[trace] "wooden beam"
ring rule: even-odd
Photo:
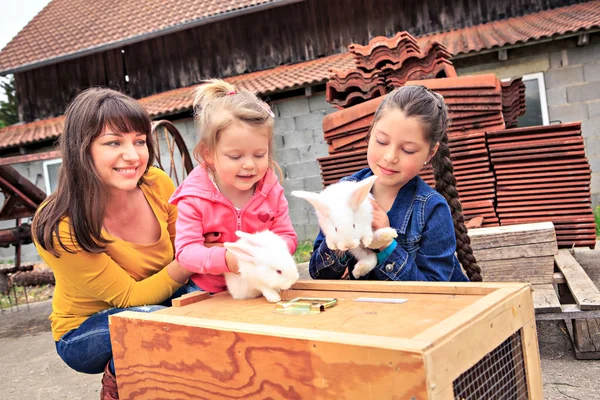
[[[56,150],[41,153],[37,153],[10,157],[4,157],[0,158],[0,165],[10,165],[31,162],[60,158],[61,156],[60,151]]]
[[[210,292],[197,291],[199,292],[188,293],[178,298],[172,300],[172,307],[180,307],[195,303],[206,299],[210,298]]]
[[[508,58],[507,53],[507,49],[500,49],[502,50],[498,50],[498,59],[501,61],[506,61]]]
[[[582,310],[596,310],[600,309],[600,292],[591,279],[568,250],[562,249],[555,257],[556,264],[565,277],[568,286],[576,302]]]
[[[561,312],[561,306],[556,292],[551,284],[544,284],[540,285],[532,285],[535,312],[540,313]]]

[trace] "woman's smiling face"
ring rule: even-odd
[[[137,132],[122,133],[118,133],[106,126],[97,138],[94,139],[91,146],[91,155],[94,166],[99,177],[102,182],[108,190],[123,190],[127,191],[135,189],[147,166],[149,157],[146,134]]]

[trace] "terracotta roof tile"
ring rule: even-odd
[[[455,30],[423,36],[419,38],[419,45],[423,46],[432,41],[441,43],[455,56],[532,41],[536,41],[552,37],[600,27],[600,1],[595,0],[580,4],[573,5],[492,22]]]
[[[62,133],[64,125],[64,116],[22,124],[9,126],[0,130],[0,149],[20,146],[42,141],[56,139]]]
[[[0,71],[6,71],[67,55],[74,54],[100,46],[123,41],[183,25],[192,24],[198,21],[228,13],[260,6],[273,6],[282,5],[289,2],[278,0],[171,0],[166,5],[164,0],[106,0],[100,1],[78,0],[53,0],[24,27],[0,53]]]
[[[425,46],[431,41],[436,41],[442,44],[455,56],[513,44],[537,40],[556,35],[560,35],[600,27],[600,0],[584,3],[476,26],[418,38],[419,46]],[[323,82],[331,76],[330,68],[343,70],[353,68],[354,62],[352,54],[344,53],[296,64],[281,66],[272,69],[226,78],[229,82],[264,95],[276,92]],[[8,127],[0,130],[0,149],[56,138],[62,130],[62,117]],[[139,100],[153,117],[181,112],[191,108],[193,86],[169,91]],[[264,3],[259,1],[252,2],[248,1],[244,3]],[[54,0],[52,4],[66,0]]]

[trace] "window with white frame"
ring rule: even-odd
[[[52,160],[48,160],[43,162],[43,168],[46,191],[48,195],[55,191],[58,183],[58,173],[60,166],[62,163],[62,159],[56,159]]]
[[[549,120],[546,93],[544,77],[544,73],[541,72],[537,73],[523,75],[522,80],[525,85],[526,105],[526,113],[518,118],[518,126],[522,127],[542,125],[549,125]]]

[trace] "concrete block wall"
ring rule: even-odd
[[[285,179],[282,183],[289,203],[290,215],[300,241],[314,240],[318,232],[318,226],[314,210],[310,204],[304,200],[291,196],[290,192],[294,190],[319,191],[323,189],[319,166],[317,159],[328,155],[328,147],[323,136],[322,123],[324,116],[337,110],[326,102],[324,93],[318,93],[310,97],[302,96],[275,102],[272,106],[275,114],[275,159],[283,170]]]
[[[499,61],[496,53],[462,59],[454,61],[459,76],[474,74],[494,73],[500,78],[506,78],[541,72],[544,73],[548,111],[550,123],[581,122],[586,151],[592,172],[591,188],[593,208],[600,205],[600,33],[590,35],[589,44],[577,47],[577,37],[554,41],[547,43],[508,50],[508,61]]]
[[[594,207],[600,205],[600,40],[597,35],[594,43],[579,47],[575,46],[558,50],[550,54],[550,67],[545,74],[548,100],[549,117],[551,121],[559,121],[564,122],[581,121],[586,152],[592,171],[592,202]]]

